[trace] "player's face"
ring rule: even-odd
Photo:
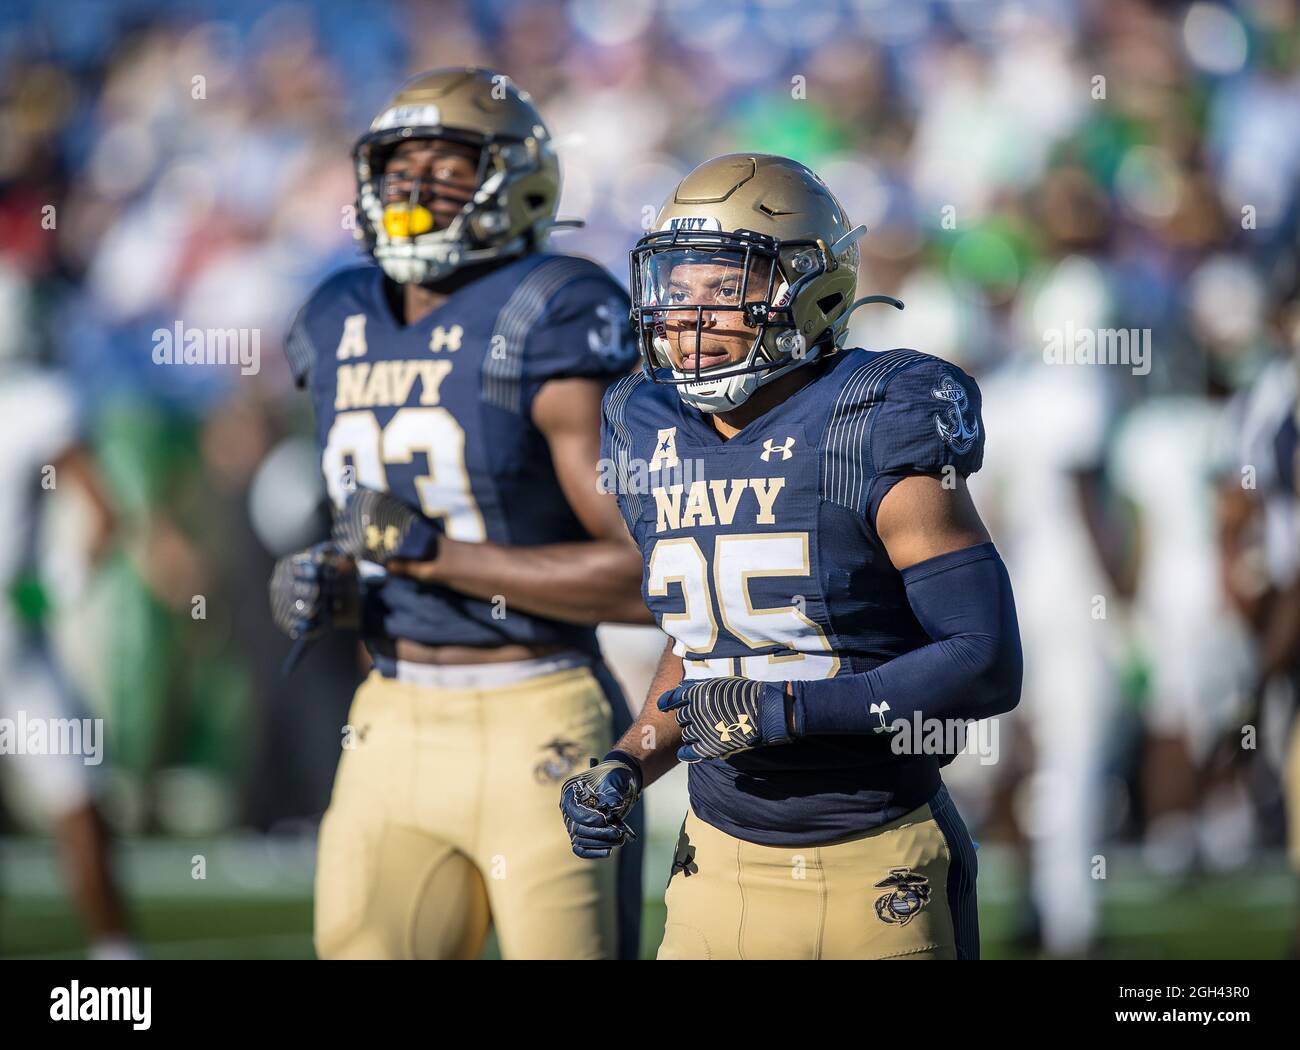
[[[682,261],[672,266],[660,304],[669,308],[665,313],[666,336],[675,368],[683,372],[702,371],[743,361],[752,347],[756,332],[754,328],[746,325],[739,309],[709,310],[708,306],[733,307],[767,298],[770,263],[763,258],[751,262],[748,282],[741,258],[717,254],[704,261]]]
[[[401,236],[446,229],[476,191],[479,174],[479,150],[465,144],[436,139],[409,140],[398,145],[386,162],[381,190],[386,224],[408,226],[407,230],[389,230]]]

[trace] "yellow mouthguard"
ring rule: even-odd
[[[391,238],[409,238],[428,232],[433,228],[433,215],[428,209],[420,205],[412,206],[406,203],[394,203],[386,206],[383,215],[383,223],[386,234]]]

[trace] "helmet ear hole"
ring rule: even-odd
[[[542,194],[530,194],[525,197],[525,203],[530,211],[537,211],[543,208],[547,202],[546,196]]]
[[[841,304],[844,298],[842,293],[837,292],[830,295],[825,296],[817,300],[817,306],[823,315],[828,315]]]

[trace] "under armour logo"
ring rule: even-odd
[[[795,443],[795,437],[787,437],[783,445],[778,445],[771,439],[764,439],[764,449],[760,457],[762,461],[768,462],[773,454],[779,452],[783,461],[792,458],[792,449]]]
[[[381,530],[377,525],[366,525],[366,546],[369,551],[377,553],[385,553],[394,551],[400,543],[400,532],[396,526],[390,525]]]
[[[449,352],[454,352],[460,350],[463,337],[463,327],[458,324],[452,326],[448,329],[440,325],[433,329],[430,336],[429,351],[436,353],[445,349]]]
[[[714,729],[718,732],[720,741],[724,743],[730,742],[733,734],[738,734],[743,737],[749,735],[754,731],[749,721],[749,713],[741,713],[736,723],[727,724],[720,720],[715,724]]]
[[[892,731],[890,725],[886,722],[885,713],[890,710],[890,705],[886,702],[881,702],[880,704],[874,703],[870,704],[870,712],[878,716],[880,721],[880,726],[873,729],[873,733],[883,733]]]

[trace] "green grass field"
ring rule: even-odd
[[[123,870],[140,939],[151,957],[174,959],[311,959],[311,843],[271,845],[257,838],[203,842],[156,841],[129,843],[123,849]],[[1102,882],[1103,934],[1097,957],[1167,959],[1196,958],[1231,959],[1283,957],[1296,919],[1296,884],[1279,855],[1266,857],[1242,874],[1204,876],[1178,884],[1143,873],[1132,856],[1119,853],[1111,861],[1111,876]],[[85,940],[77,919],[62,892],[55,859],[47,842],[11,840],[0,844],[0,957],[81,957]],[[1012,938],[1023,916],[1024,900],[1010,870],[1011,854],[987,845],[981,851],[981,923],[985,958],[1017,958]],[[645,905],[642,955],[652,959],[665,920],[662,900],[653,896]],[[651,840],[647,885],[652,894],[662,889],[671,842]],[[205,858],[207,878],[192,879],[196,856]]]

